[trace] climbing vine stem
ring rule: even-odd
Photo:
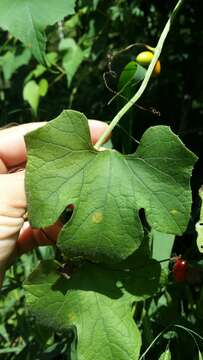
[[[138,90],[135,94],[123,107],[116,115],[111,122],[107,130],[104,132],[95,145],[95,149],[96,147],[97,151],[104,142],[106,138],[107,139],[114,128],[120,120],[126,113],[138,100],[141,97],[145,90],[147,86],[151,76],[154,68],[161,54],[164,43],[169,32],[171,27],[171,25],[178,11],[183,4],[184,0],[179,0],[176,5],[171,14],[163,30],[156,47],[155,46],[154,52],[154,56],[147,70],[144,78]]]

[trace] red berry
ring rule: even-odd
[[[187,261],[182,259],[178,259],[175,263],[172,270],[174,280],[177,282],[184,282],[186,280],[187,276],[188,269],[188,265]]]

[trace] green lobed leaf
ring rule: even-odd
[[[43,127],[27,135],[26,142],[28,149],[28,162],[26,174],[26,189],[28,201],[28,211],[31,224],[35,227],[43,227],[53,224],[69,204],[74,204],[75,208],[71,219],[63,228],[60,234],[58,244],[62,251],[69,257],[81,256],[95,261],[116,262],[125,259],[139,247],[143,238],[143,230],[139,216],[139,209],[144,208],[148,223],[155,229],[163,233],[181,234],[186,228],[189,218],[191,206],[191,193],[189,184],[192,168],[196,160],[195,154],[186,149],[178,137],[167,126],[158,126],[147,129],[135,154],[123,155],[114,150],[96,151],[91,143],[87,119],[83,114],[75,111],[63,111],[61,115]]]
[[[26,291],[26,298],[29,309],[39,325],[57,331],[62,331],[66,332],[72,329],[75,335],[72,345],[72,355],[71,359],[84,360],[89,360],[93,359],[102,360],[111,360],[115,359],[120,360],[135,360],[139,358],[139,354],[141,343],[140,334],[133,319],[133,305],[135,301],[144,300],[151,296],[156,292],[159,285],[160,269],[160,264],[145,257],[139,264],[132,269],[124,270],[109,269],[93,264],[84,264],[77,271],[73,273],[71,278],[67,278],[67,267],[62,267],[54,261],[43,261],[29,277],[24,286]],[[143,268],[147,274],[143,279]],[[136,254],[137,259],[140,254]]]
[[[25,45],[30,47],[34,55],[38,61],[45,65],[47,64],[45,56],[46,37],[44,30],[48,25],[52,25],[66,16],[74,13],[75,0],[51,0],[47,1],[35,0],[1,0],[0,5],[0,27],[11,32],[15,37],[22,41]]]
[[[84,264],[78,272],[73,274],[71,280],[59,275],[59,265],[51,261],[44,261],[38,267],[30,276],[25,285],[26,293],[26,298],[29,308],[39,324],[51,328],[56,331],[66,331],[72,327],[77,338],[76,345],[77,360],[90,360],[94,359],[101,360],[136,360],[139,356],[141,341],[139,332],[133,318],[133,311],[132,306],[134,301],[137,300],[136,293],[141,295],[142,281],[143,283],[142,274],[139,267],[134,271],[127,274],[123,271],[109,270],[93,264]],[[132,293],[125,289],[125,285],[129,280],[130,273],[131,273],[131,288],[135,278],[134,288]],[[156,277],[153,266],[147,269]],[[146,287],[150,288],[150,281],[146,279]],[[146,298],[145,294],[137,298],[142,299]],[[157,288],[159,280],[157,276]]]

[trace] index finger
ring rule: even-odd
[[[21,164],[25,162],[27,157],[26,154],[26,148],[24,139],[24,135],[31,131],[43,126],[47,123],[45,122],[38,122],[34,123],[30,123],[12,127],[7,129],[0,130],[0,158],[8,169]],[[89,120],[89,123],[91,138],[94,145],[108,126],[106,123],[96,120]]]
[[[6,166],[8,168],[18,165],[26,161],[26,148],[24,138],[25,134],[38,128],[44,126],[47,122],[40,122],[38,123],[30,123],[11,127],[11,128],[4,129],[0,131],[0,158]]]

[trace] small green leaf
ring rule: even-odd
[[[163,353],[161,355],[159,358],[159,360],[171,360],[171,353],[169,349],[167,350]]]
[[[197,245],[200,252],[203,253],[203,187],[201,187],[199,191],[199,195],[201,199],[201,205],[200,214],[200,218],[198,222],[197,222],[195,227],[197,234]]]
[[[30,80],[25,86],[23,90],[23,99],[29,103],[35,115],[37,114],[37,110],[38,108],[40,95],[39,94],[39,88],[37,83],[33,80]]]
[[[1,0],[0,5],[0,27],[11,32],[14,36],[20,40],[31,49],[33,54],[37,60],[46,66],[47,64],[45,53],[46,38],[44,30],[48,25],[52,25],[66,16],[74,13],[75,0],[51,0],[47,1],[35,0],[11,0]]]
[[[143,136],[136,153],[129,155],[123,155],[114,150],[96,151],[92,145],[87,120],[84,115],[78,112],[69,110],[63,112],[60,116],[43,127],[25,136],[28,149],[28,160],[26,176],[26,188],[28,203],[28,211],[31,224],[35,227],[44,227],[54,223],[69,204],[75,204],[75,209],[72,218],[63,228],[59,237],[58,245],[65,254],[70,257],[81,256],[87,259],[98,261],[115,262],[122,261],[138,249],[143,239],[143,230],[139,216],[139,209],[144,208],[148,223],[155,229],[163,233],[182,234],[185,230],[189,219],[191,207],[191,193],[189,184],[192,168],[196,160],[194,154],[185,148],[181,141],[168,127],[158,126],[148,129]]]
[[[77,70],[84,58],[84,56],[83,52],[80,48],[76,43],[74,39],[70,38],[66,38],[61,41],[59,45],[59,50],[61,51],[65,51],[63,58],[62,64],[67,76],[68,82],[69,87],[75,74]]]
[[[118,84],[118,90],[122,92],[122,93],[126,91],[126,88],[131,87],[132,89],[132,86],[137,84],[144,79],[146,73],[146,69],[140,65],[135,61],[131,61],[125,66],[120,76]]]
[[[40,325],[48,326],[56,331],[66,331],[72,327],[77,338],[76,345],[77,360],[90,360],[94,359],[101,360],[138,360],[141,343],[140,333],[133,319],[132,305],[134,297],[122,288],[122,279],[123,273],[100,268],[101,267],[91,264],[85,264],[78,272],[74,274],[70,280],[59,276],[59,266],[49,261],[41,263],[38,267],[31,275],[25,285],[27,302],[32,313]]]
[[[39,101],[41,96],[45,96],[48,90],[48,83],[46,79],[41,79],[38,85],[36,82],[37,81],[32,80],[27,83],[24,87],[23,92],[23,99],[27,101],[30,105],[35,115],[37,114],[38,107],[39,105]]]
[[[41,96],[45,96],[48,90],[48,83],[46,79],[41,79],[38,86],[39,86],[39,95]]]

